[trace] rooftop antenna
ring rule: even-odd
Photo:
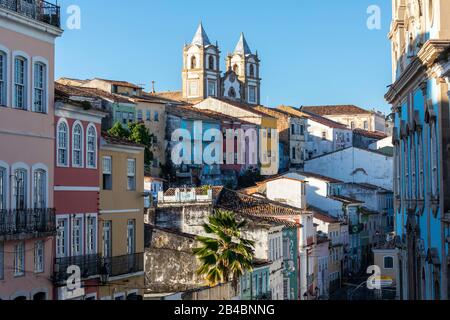
[[[155,81],[154,80],[150,83],[152,83],[152,93],[156,93],[155,88]]]

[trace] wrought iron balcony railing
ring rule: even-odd
[[[24,209],[0,210],[0,236],[13,236],[26,234],[31,235],[49,233],[56,233],[55,218],[55,209],[47,208],[43,209]]]
[[[99,275],[101,270],[101,260],[99,254],[94,254],[90,255],[86,255],[69,257],[60,258],[56,258],[55,263],[53,281],[56,285],[60,285],[64,286],[70,274],[67,273],[69,267],[74,265],[79,267],[81,272],[81,278],[86,279],[90,277],[94,277]]]
[[[41,0],[0,0],[0,7],[17,13],[37,21],[41,22],[60,28],[60,6]]]
[[[108,258],[102,258],[102,273],[107,273],[111,277],[119,276],[141,272],[144,270],[144,253],[137,253],[133,254]]]

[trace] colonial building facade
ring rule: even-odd
[[[392,84],[386,96],[387,101],[392,104],[392,111],[395,116],[394,138],[395,156],[394,184],[397,246],[399,254],[396,258],[399,266],[397,293],[399,299],[414,299],[435,300],[448,299],[449,251],[449,211],[450,207],[449,186],[449,152],[448,147],[450,140],[449,125],[450,21],[447,16],[450,11],[450,2],[443,0],[424,0],[420,1],[396,0],[393,4],[393,20],[389,35],[392,45]]]
[[[54,54],[55,39],[61,35],[59,7],[42,1],[20,1],[4,1],[0,1],[0,190],[0,300],[49,300],[53,298],[51,277],[53,266],[53,243],[56,232],[55,228],[53,192],[54,174],[54,106],[53,102]]]

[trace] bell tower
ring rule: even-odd
[[[243,102],[256,105],[260,105],[260,85],[261,81],[260,76],[260,61],[257,53],[253,54],[247,42],[243,33],[242,32],[240,38],[233,53],[228,55],[226,63],[227,67],[227,70],[233,70],[244,85],[241,94],[241,98]]]
[[[205,99],[210,96],[219,97],[220,65],[220,52],[217,44],[212,45],[201,23],[200,24],[191,43],[184,46],[183,53],[182,88],[182,93],[185,100],[194,102]]]

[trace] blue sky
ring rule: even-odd
[[[261,61],[262,90],[261,102],[272,107],[282,104],[293,105],[352,104],[388,112],[389,108],[383,97],[391,80],[390,44],[387,38],[391,17],[391,0],[313,0],[246,1],[238,0],[217,1],[195,0],[130,0],[126,1],[108,0],[61,0],[62,15],[65,32],[57,41],[56,52],[56,78],[63,76],[81,78],[101,77],[143,84],[149,89],[151,81],[155,81],[157,90],[178,90],[181,86],[182,49],[185,42],[190,42],[201,20],[211,41],[218,41],[222,54],[222,71],[226,54],[233,50],[243,30],[252,51],[258,50]],[[74,4],[81,8],[81,30],[68,30],[65,24],[67,17],[66,8]],[[369,16],[366,11],[370,5],[378,5],[381,9],[382,30],[369,30],[365,24]]]

